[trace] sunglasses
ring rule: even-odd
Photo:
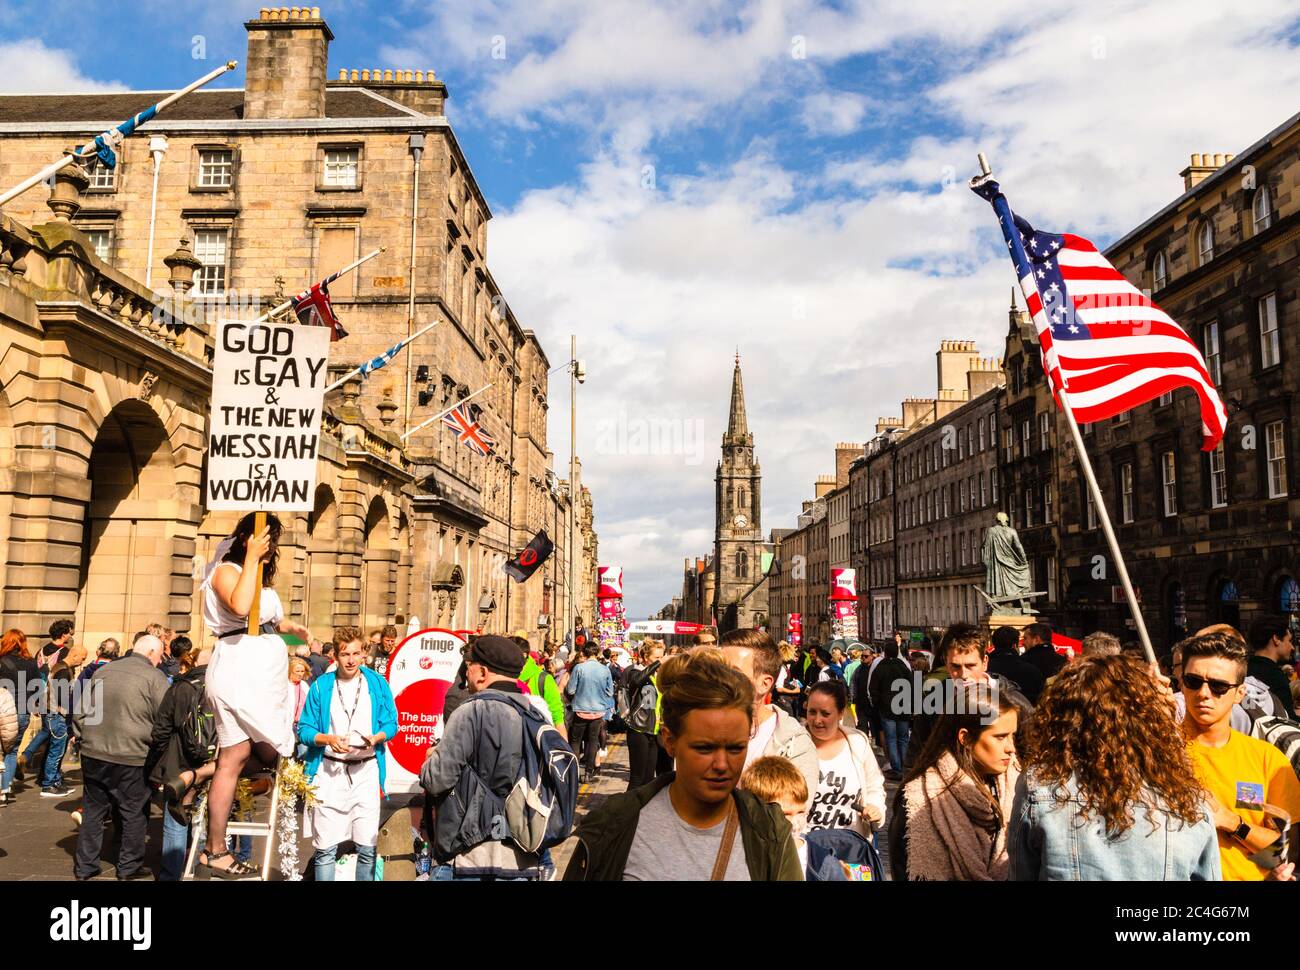
[[[1213,695],[1217,697],[1222,697],[1229,691],[1240,686],[1240,682],[1233,683],[1215,679],[1208,679],[1194,674],[1184,673],[1182,680],[1186,687],[1195,693],[1208,683]]]

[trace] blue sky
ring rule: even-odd
[[[1012,276],[988,209],[964,188],[977,148],[987,151],[1014,205],[1038,226],[1079,231],[1103,245],[1177,197],[1190,152],[1238,152],[1300,109],[1300,0],[1252,0],[1250,14],[1210,0],[1117,0],[1088,4],[887,0],[592,0],[402,0],[319,4],[334,33],[330,67],[434,68],[450,89],[449,115],[495,216],[489,228],[489,263],[522,324],[537,331],[556,362],[575,332],[591,377],[581,391],[578,448],[595,498],[602,561],[623,564],[631,613],[657,611],[679,590],[683,560],[710,550],[714,467],[725,420],[733,353],[742,351],[750,420],[764,474],[763,527],[788,527],[817,475],[830,472],[835,441],[866,441],[878,416],[898,414],[900,398],[934,393],[934,352],[942,338],[974,338],[985,356],[1000,356]],[[176,87],[227,57],[245,58],[244,23],[258,6],[221,0],[200,4],[0,1],[0,86],[6,90]],[[568,450],[567,387],[552,386],[552,444],[561,466]],[[207,63],[192,59],[194,36],[206,42]]]

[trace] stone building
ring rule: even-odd
[[[896,628],[896,560],[894,542],[896,528],[895,487],[897,443],[903,436],[900,419],[881,418],[876,425],[877,433],[867,445],[865,460],[859,464],[866,487],[866,506],[863,512],[866,532],[859,576],[859,592],[865,608],[860,617],[863,637],[880,644],[889,639]]]
[[[370,626],[418,615],[423,624],[465,629],[536,629],[548,599],[542,578],[519,587],[501,572],[504,561],[557,516],[547,443],[550,362],[533,332],[519,325],[486,265],[488,206],[443,112],[447,90],[431,71],[342,70],[335,81],[326,76],[331,31],[316,8],[276,8],[247,23],[246,87],[197,90],[121,144],[115,170],[93,165],[80,183],[73,169],[54,191],[67,197],[51,230],[44,187],[36,187],[6,205],[5,299],[0,426],[15,420],[8,447],[30,464],[7,464],[0,508],[28,509],[26,518],[4,517],[5,613],[38,630],[56,616],[74,615],[84,636],[127,632],[144,617],[199,632],[190,599],[195,562],[205,561],[235,516],[203,512],[200,489],[210,377],[211,323],[222,316],[251,317],[374,248],[387,250],[331,287],[334,305],[350,336],[331,348],[334,374],[377,355],[401,337],[435,321],[439,325],[371,379],[352,383],[327,398],[326,432],[338,442],[323,453],[315,510],[292,523],[278,583],[287,606],[317,629],[351,621]],[[63,152],[159,99],[161,91],[121,95],[0,95],[0,184],[14,184]],[[403,439],[399,437],[448,405],[490,384],[469,406],[498,444],[487,460],[470,453],[438,422]],[[186,350],[156,351],[170,330],[139,326],[161,304],[173,309]],[[70,294],[59,325],[50,330],[47,292]],[[37,457],[25,434],[56,440]],[[593,531],[581,552],[584,574],[595,556]],[[560,556],[568,529],[553,532]],[[161,286],[178,272],[173,294]]]
[[[1163,651],[1183,635],[1213,621],[1245,627],[1256,613],[1269,612],[1300,616],[1300,547],[1295,540],[1300,513],[1295,459],[1300,443],[1300,408],[1292,376],[1300,357],[1300,249],[1300,115],[1294,116],[1237,155],[1194,155],[1183,173],[1184,193],[1108,247],[1105,255],[1137,287],[1151,291],[1152,298],[1198,342],[1227,408],[1230,426],[1216,451],[1204,453],[1197,398],[1183,388],[1113,419],[1082,429],[1156,650]],[[1066,625],[1079,631],[1132,629],[1128,609],[1114,592],[1118,580],[1071,455],[1060,457],[1062,515],[1068,525],[1061,531]],[[1061,422],[1058,438],[1069,436]]]

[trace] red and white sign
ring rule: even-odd
[[[598,571],[598,590],[597,597],[601,599],[608,598],[619,599],[623,598],[623,572],[620,566],[599,566]]]
[[[386,675],[397,709],[398,733],[385,747],[387,761],[385,788],[388,795],[420,792],[419,773],[433,740],[442,738],[444,701],[460,667],[465,639],[454,631],[432,628],[411,634],[399,644],[391,656]]]
[[[620,614],[620,600],[612,598],[603,598],[599,600],[599,611],[601,619],[612,619],[617,618]]]
[[[831,585],[830,600],[835,601],[851,600],[856,601],[857,597],[855,569],[849,568],[838,568],[830,570]]]
[[[787,628],[787,637],[792,646],[798,646],[801,644],[802,632],[802,616],[799,612],[788,615]]]
[[[856,617],[856,601],[836,601],[832,603],[833,612],[833,616],[837,619],[843,620],[852,617]]]
[[[666,635],[693,635],[710,628],[701,624],[664,620],[651,620],[632,623],[627,627],[627,632]]]

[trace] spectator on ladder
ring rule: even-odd
[[[306,775],[317,787],[316,801],[309,811],[315,851],[314,868],[316,881],[333,881],[339,845],[351,840],[357,848],[356,881],[372,881],[385,773],[384,744],[399,730],[392,693],[385,679],[365,665],[366,649],[361,629],[352,626],[336,628],[334,637],[338,666],[334,672],[322,675],[312,684],[299,719],[298,740],[307,746]]]
[[[239,521],[233,534],[219,545],[201,587],[205,622],[217,637],[206,679],[207,696],[215,712],[219,749],[216,771],[209,789],[208,834],[196,871],[209,878],[234,879],[257,878],[258,872],[232,855],[226,845],[226,829],[240,775],[275,770],[279,758],[293,754],[292,714],[286,688],[288,659],[284,641],[276,633],[289,633],[310,643],[311,633],[302,625],[288,620],[273,585],[277,569],[279,540],[283,526],[274,514],[266,514],[265,527],[255,533],[255,513],[249,513]],[[247,629],[254,596],[258,596],[258,629],[250,634]],[[258,563],[262,563],[260,589],[257,583]]]
[[[159,638],[147,635],[137,641],[131,654],[98,670],[79,698],[73,720],[82,742],[82,767],[84,791],[84,817],[76,842],[74,875],[79,881],[98,877],[105,819],[111,807],[121,829],[116,876],[120,880],[145,877],[146,809],[150,794],[144,768],[150,748],[157,713],[168,690],[167,678],[156,669],[165,649]]]

